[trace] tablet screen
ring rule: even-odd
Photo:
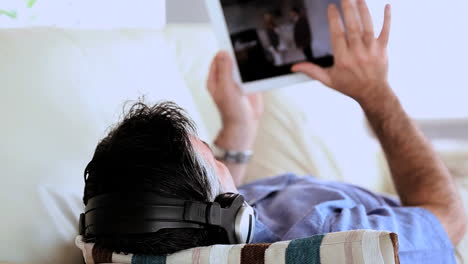
[[[310,61],[325,67],[333,65],[333,59],[327,15],[327,8],[330,3],[334,3],[339,6],[339,0],[221,0],[221,4],[240,73],[243,82],[250,82],[280,76],[291,73],[291,66],[297,62]]]

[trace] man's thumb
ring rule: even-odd
[[[331,84],[331,80],[327,70],[319,66],[312,63],[305,62],[303,63],[299,63],[293,66],[291,70],[296,73],[303,73],[307,75],[313,79],[317,80],[328,86],[332,85]]]

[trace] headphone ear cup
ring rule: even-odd
[[[229,208],[232,206],[236,206],[238,202],[236,203],[233,202],[242,197],[242,202],[239,206],[243,203],[243,197],[239,194],[229,193],[225,193],[217,196],[214,202],[216,202],[220,204],[221,208]]]
[[[247,244],[252,242],[255,230],[256,218],[254,209],[245,202],[238,212],[236,216],[235,230],[238,243]]]
[[[231,244],[245,243],[249,243],[252,241],[255,229],[255,219],[256,221],[255,213],[252,207],[247,204],[243,196],[239,194],[230,193],[226,193],[218,196],[215,200],[216,203],[220,204],[221,208],[227,210],[224,215],[223,220],[222,227],[226,232],[228,239]]]

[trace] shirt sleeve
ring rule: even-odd
[[[402,263],[456,263],[454,257],[454,249],[444,229],[439,221],[432,213],[425,209],[416,207],[396,207],[384,206],[373,209],[369,211],[362,205],[357,205],[350,208],[334,208],[325,219],[322,232],[326,233],[362,229],[367,229],[389,231],[396,233],[399,239],[399,252]]]

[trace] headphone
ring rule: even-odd
[[[148,192],[142,193],[125,193],[100,195],[89,199],[84,213],[80,215],[79,231],[80,235],[87,236],[143,234],[155,233],[162,229],[188,228],[203,229],[224,232],[230,244],[247,244],[251,242],[254,236],[256,215],[254,209],[246,203],[242,194],[226,193],[217,196],[214,202],[206,202],[190,201],[164,197]]]

